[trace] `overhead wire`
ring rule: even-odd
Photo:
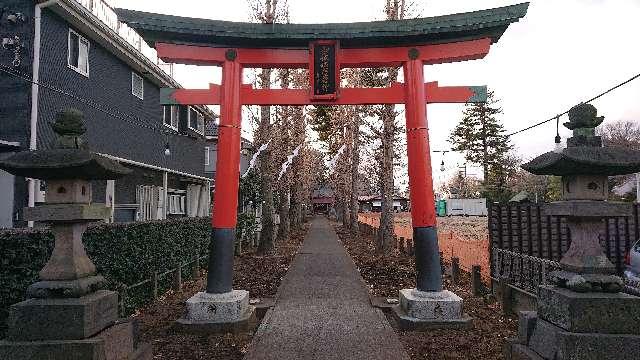
[[[631,82],[635,80],[640,77],[640,73],[639,73],[624,81],[610,88],[587,100],[581,103],[590,103]],[[560,118],[568,113],[571,110],[569,109],[548,119],[519,130],[505,135],[508,137],[527,131],[544,124]]]
[[[14,70],[4,65],[0,64],[0,71],[9,75],[20,79],[24,81],[71,98],[101,112],[113,117],[140,127],[145,128],[165,134],[169,134],[173,136],[178,136],[189,137],[191,136],[178,133],[155,126],[142,123],[140,119],[131,117],[123,114],[116,114],[117,110],[110,110],[91,100],[88,100],[81,97],[58,88],[54,86],[34,81],[29,77]],[[640,78],[640,72],[630,78],[610,88],[583,102],[584,103],[590,103],[633,81]],[[506,135],[508,137],[516,135],[550,122],[554,120],[559,121],[558,119],[568,113],[571,109],[567,109],[566,111],[534,124]]]
[[[124,114],[117,110],[111,109],[92,100],[89,100],[76,95],[52,85],[46,84],[41,81],[37,82],[25,74],[21,73],[2,64],[0,64],[0,71],[8,75],[37,86],[57,93],[70,98],[114,118],[124,121],[133,125],[151,130],[163,134],[167,136],[184,137],[192,138],[193,136],[179,133],[172,130],[144,123],[141,119]],[[243,130],[248,135],[250,134],[245,130]]]

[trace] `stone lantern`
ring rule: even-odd
[[[598,117],[596,108],[588,104],[579,104],[569,111],[569,121],[563,125],[573,131],[573,137],[567,140],[567,148],[559,152],[548,152],[523,165],[523,169],[538,175],[554,175],[562,177],[562,200],[546,205],[544,215],[566,216],[572,244],[560,261],[561,270],[549,274],[555,286],[540,286],[538,291],[537,312],[521,312],[518,337],[507,345],[507,354],[513,359],[637,359],[640,352],[640,298],[619,292],[624,288],[623,279],[616,275],[616,268],[606,256],[600,243],[600,232],[604,227],[604,216],[630,216],[632,212],[631,204],[608,202],[608,176],[623,175],[640,171],[640,151],[626,149],[602,147],[602,138],[595,135],[595,128],[603,122],[604,117]]]
[[[90,223],[104,220],[109,217],[109,209],[103,204],[93,204],[91,181],[116,179],[132,172],[117,162],[90,152],[82,136],[86,132],[82,113],[72,109],[59,113],[52,127],[57,136],[56,146],[49,150],[30,151],[18,153],[0,163],[0,168],[17,176],[46,180],[46,204],[32,208],[26,208],[24,212],[25,220],[47,223],[55,237],[55,245],[50,258],[39,274],[40,281],[33,284],[27,289],[27,300],[11,306],[9,316],[7,338],[0,342],[0,359],[145,359],[151,356],[150,347],[134,345],[134,323],[118,320],[118,296],[116,292],[104,290],[104,278],[96,274],[96,268],[86,253],[82,241],[82,236]]]

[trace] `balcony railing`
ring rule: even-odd
[[[104,0],[75,0],[108,27],[118,34],[122,38],[138,51],[155,64],[168,75],[173,77],[173,69],[172,64],[166,64],[159,59],[155,50],[146,44],[138,33],[127,25],[119,21],[116,13]]]

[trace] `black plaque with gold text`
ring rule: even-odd
[[[312,84],[312,98],[317,99],[334,99],[337,97],[339,81],[339,66],[337,58],[338,50],[338,43],[335,41],[319,41],[311,44],[312,67],[311,72],[312,79],[310,79]]]

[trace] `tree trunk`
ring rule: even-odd
[[[289,221],[289,215],[290,207],[289,203],[290,199],[289,192],[289,175],[293,168],[290,166],[285,174],[281,177],[279,187],[279,212],[280,222],[278,230],[278,240],[284,240],[288,239],[290,226]],[[279,136],[282,137],[281,149],[283,155],[281,160],[283,163],[287,160],[287,156],[291,154],[291,145],[288,133],[289,129],[289,109],[285,107],[286,108],[281,108],[280,119],[280,127]],[[282,87],[286,88],[288,84],[287,74],[282,79]]]
[[[280,221],[278,235],[279,233],[278,240],[287,240],[289,236],[290,231],[289,214],[290,209],[289,202],[289,197],[288,186],[284,186],[280,191],[280,211],[279,213],[280,217]]]
[[[395,138],[396,129],[395,118],[396,114],[394,105],[384,105],[382,109],[380,116],[383,122],[382,143],[383,150],[381,168],[381,190],[382,204],[379,234],[378,250],[388,254],[391,250],[394,233],[394,214],[393,210],[394,184],[393,166]],[[387,20],[394,20],[402,19],[405,15],[405,3],[397,0],[387,0],[386,4]],[[399,70],[398,68],[389,68],[388,71],[387,86],[391,86],[393,82],[397,81]]]
[[[260,156],[261,190],[263,195],[262,214],[262,227],[258,253],[263,254],[273,252],[274,248],[274,207],[273,190],[271,166],[271,145]],[[260,109],[260,121],[259,132],[261,143],[267,143],[271,137],[270,106],[262,106]],[[261,88],[270,88],[271,76],[271,69],[263,69],[260,76]]]
[[[394,212],[393,208],[394,190],[394,176],[393,172],[395,137],[396,129],[395,118],[396,114],[394,105],[385,105],[381,113],[381,117],[383,122],[383,137],[382,142],[383,150],[381,167],[382,181],[381,191],[382,203],[378,250],[388,254],[391,250],[394,233]],[[396,68],[389,68],[389,85],[397,79],[399,70]]]
[[[350,218],[349,206],[350,200],[350,196],[348,196],[350,188],[349,184],[348,179],[346,179],[346,170],[342,180],[341,186],[343,190],[344,197],[343,195],[342,218],[342,224],[344,228],[348,228],[350,225],[349,217]],[[344,164],[347,165],[349,164]]]
[[[359,208],[358,197],[358,190],[359,174],[358,170],[359,164],[359,148],[360,140],[359,142],[360,132],[359,128],[360,124],[360,118],[357,112],[354,116],[352,123],[351,136],[352,145],[351,166],[351,183],[350,226],[352,233],[357,233],[358,229],[358,212]]]
[[[294,159],[292,166],[293,167],[292,172],[295,178],[290,187],[291,194],[290,207],[290,228],[295,231],[301,229],[303,220],[302,219],[303,192],[303,179],[305,148],[300,149],[300,153],[298,157]],[[303,121],[303,118],[294,117],[294,122]]]
[[[350,128],[345,126],[342,131],[343,137],[343,142],[346,146],[344,155],[341,157],[343,158],[340,174],[340,185],[343,196],[342,223],[344,228],[350,228],[350,211],[349,211],[351,200],[350,192],[351,188],[349,179],[350,171],[350,165],[349,160],[352,155],[352,144],[350,140]]]

